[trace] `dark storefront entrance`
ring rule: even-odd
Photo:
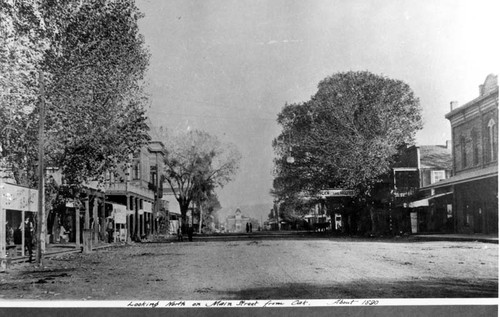
[[[471,233],[494,234],[498,234],[498,177],[493,177],[485,179],[455,185],[455,193],[457,220],[456,226],[459,233]]]

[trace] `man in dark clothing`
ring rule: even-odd
[[[32,262],[33,252],[33,226],[32,222],[28,219],[26,219],[25,222],[24,227],[25,247],[27,249],[29,256],[29,262]]]
[[[193,235],[194,230],[192,225],[190,224],[188,228],[188,240],[191,241],[192,241]]]
[[[246,223],[246,231],[248,234],[250,230],[249,223]]]
[[[107,230],[106,228],[108,235],[108,243],[113,243],[114,237],[113,238],[114,230],[114,225],[112,220],[110,218],[108,221]]]
[[[251,234],[252,230],[252,223],[249,223],[249,231]]]
[[[177,238],[179,242],[182,242],[183,240],[182,231],[180,225],[177,230]]]

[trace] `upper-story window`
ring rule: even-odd
[[[466,140],[464,136],[461,136],[460,139],[460,148],[461,154],[462,168],[466,168],[467,166],[467,159],[466,144]]]
[[[133,170],[132,175],[134,180],[140,179],[140,163],[139,165],[138,163],[133,166]]]
[[[443,180],[446,178],[446,174],[444,170],[438,170],[436,171],[431,171],[431,184],[438,182],[441,180]]]
[[[478,165],[479,163],[479,138],[476,130],[474,128],[471,133],[472,145],[472,152],[473,150],[472,157],[472,161],[474,166]]]
[[[488,145],[489,151],[488,155],[491,162],[497,159],[497,141],[496,137],[497,131],[497,127],[496,123],[494,119],[490,119],[487,126],[488,128]]]

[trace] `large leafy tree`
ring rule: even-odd
[[[34,1],[2,1],[0,13],[4,22],[2,26],[2,40],[9,45],[0,50],[2,77],[0,81],[2,96],[0,100],[1,119],[14,128],[2,129],[2,155],[16,175],[31,169],[37,154],[37,144],[38,110],[30,111],[36,104],[40,95],[37,78],[39,70],[45,74],[47,110],[45,151],[48,165],[60,168],[68,184],[78,188],[86,182],[100,177],[106,171],[116,169],[120,162],[126,162],[131,154],[147,140],[147,130],[144,106],[147,100],[143,90],[143,77],[148,65],[149,55],[145,48],[143,36],[139,35],[137,21],[142,16],[132,0],[120,1]]]
[[[231,181],[238,169],[241,155],[235,146],[231,143],[226,144],[219,141],[218,138],[205,132],[196,130],[185,133],[176,134],[168,133],[167,129],[162,129],[161,132],[168,152],[165,161],[165,170],[166,180],[171,188],[180,207],[182,219],[184,224],[186,223],[186,217],[189,207],[192,202],[202,202],[212,195],[214,188],[219,188]]]
[[[33,185],[33,176],[34,160],[37,154],[37,113],[34,109],[39,98],[38,70],[44,57],[44,53],[48,46],[48,41],[41,36],[39,31],[42,27],[42,19],[39,13],[37,1],[1,1],[0,6],[0,158],[3,170],[7,169],[6,177],[13,179],[16,183],[26,185]]]
[[[130,154],[137,150],[148,138],[144,106],[147,100],[143,90],[142,83],[149,59],[149,54],[145,48],[143,37],[139,34],[137,22],[141,15],[133,1],[107,1],[67,2],[55,2],[44,7],[47,20],[56,25],[57,32],[51,36],[51,48],[47,53],[43,64],[50,72],[51,76],[47,90],[48,101],[47,146],[50,160],[61,167],[67,183],[77,186],[89,180],[102,176],[105,171],[116,169],[121,162],[126,162]]]
[[[149,60],[143,37],[139,34],[137,22],[142,16],[133,0],[77,1],[8,0],[0,2],[0,117],[1,123],[0,140],[2,161],[18,184],[33,186],[38,182],[35,171],[38,152],[38,138],[40,89],[39,74],[43,72],[45,79],[46,118],[44,147],[46,166],[59,168],[65,179],[65,186],[60,186],[51,180],[46,183],[46,198],[48,210],[57,210],[57,203],[64,207],[64,198],[79,198],[84,185],[91,180],[101,180],[106,171],[115,171],[123,163],[148,139],[145,113],[146,97],[143,91],[143,79]],[[55,213],[49,212],[49,224]]]
[[[387,172],[399,147],[403,144],[413,144],[416,131],[422,128],[420,103],[409,86],[405,82],[366,72],[350,72],[338,73],[326,78],[319,83],[317,92],[308,102],[286,105],[278,115],[278,122],[283,128],[283,132],[272,142],[277,155],[273,193],[281,202],[304,194],[313,196],[321,189],[334,188],[355,189],[362,195],[369,192],[381,175]],[[293,157],[293,162],[287,157]]]

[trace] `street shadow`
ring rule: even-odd
[[[182,253],[164,253],[146,252],[142,252],[144,253],[134,254],[130,255],[130,257],[151,257],[168,256],[182,256],[186,254]]]
[[[419,280],[413,281],[369,282],[361,280],[350,283],[326,284],[323,285],[303,283],[286,283],[279,286],[271,287],[265,287],[249,288],[231,291],[220,291],[216,297],[223,299],[261,300],[268,299],[329,299],[348,298],[352,299],[361,298],[494,298],[498,297],[498,280],[490,279],[478,279],[473,281],[462,279],[436,279],[421,281]]]

